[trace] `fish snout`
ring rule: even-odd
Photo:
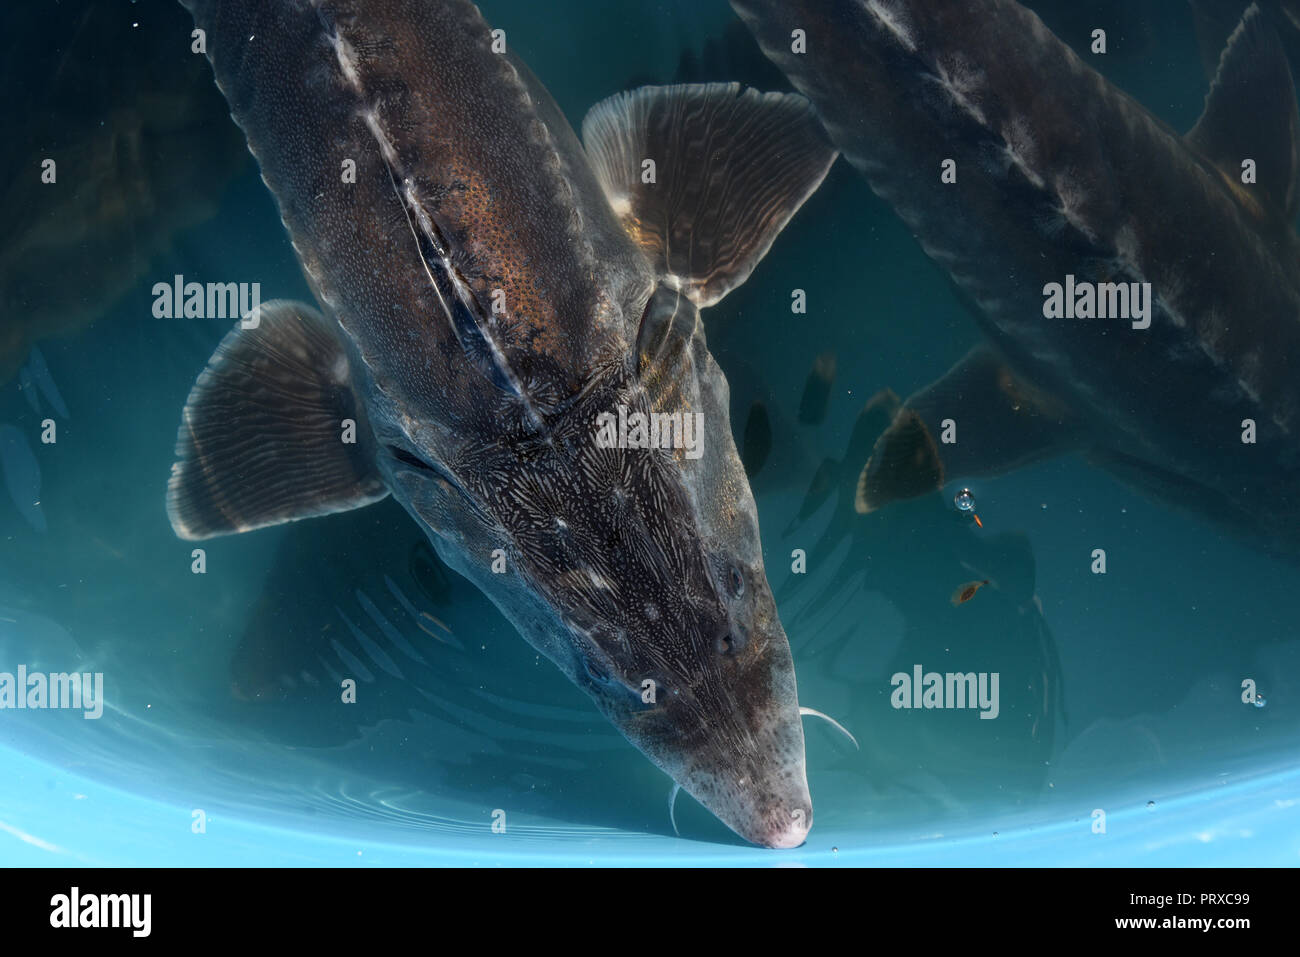
[[[812,826],[813,815],[811,801],[806,785],[791,795],[787,799],[773,802],[755,817],[756,832],[742,835],[753,843],[773,849],[789,849],[801,846],[805,841]]]
[[[803,762],[771,765],[765,774],[750,773],[736,779],[715,778],[707,782],[695,781],[696,788],[687,787],[721,820],[740,836],[753,844],[770,848],[793,848],[801,845],[812,827],[813,810]]]
[[[764,846],[776,849],[787,849],[799,847],[804,843],[812,825],[812,811],[810,801],[808,807],[796,810],[803,810],[802,814],[792,813],[789,821],[786,825],[775,824],[768,830],[766,838],[759,842]]]

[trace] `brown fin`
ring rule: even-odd
[[[912,497],[931,491],[950,479],[994,476],[1089,444],[1088,432],[1061,400],[1033,384],[1016,376],[998,353],[983,345],[975,347],[941,378],[910,396],[884,435],[877,442],[859,481],[857,508],[862,513],[897,499]],[[950,425],[957,430],[960,440],[939,445],[934,438]]]
[[[953,606],[958,606],[972,599],[981,587],[991,583],[986,579],[967,582],[957,587],[950,597],[950,601]]]
[[[1192,13],[1192,20],[1200,60],[1205,78],[1212,82],[1218,71],[1218,66],[1227,40],[1239,25],[1245,2],[1226,2],[1222,0],[1188,0]]]
[[[388,495],[376,467],[373,442],[362,406],[351,389],[347,358],[333,325],[310,306],[277,300],[260,306],[260,322],[253,328],[238,327],[226,336],[193,387],[184,410],[167,495],[167,511],[176,535],[186,539],[202,539],[360,507]],[[345,418],[355,422],[355,443],[343,442]]]
[[[1218,169],[1240,203],[1260,219],[1279,220],[1289,225],[1294,221],[1300,202],[1297,180],[1300,169],[1300,121],[1294,84],[1285,51],[1273,24],[1256,3],[1251,5],[1230,37],[1220,59],[1201,117],[1185,139]],[[1257,183],[1242,183],[1242,162],[1247,159],[1255,160]]]
[[[855,511],[866,514],[890,502],[922,495],[942,487],[944,480],[944,470],[937,445],[926,424],[915,411],[904,407],[896,416],[893,423],[879,439],[859,478],[855,500]]]
[[[594,106],[583,121],[583,143],[607,199],[631,236],[643,247],[662,276],[669,277],[700,307],[711,305],[744,282],[795,212],[818,187],[838,154],[826,139],[811,103],[797,94],[760,93],[735,83],[647,87],[616,95]],[[644,182],[646,161],[654,162],[654,182]]]
[[[901,399],[890,389],[886,388],[875,393],[866,403],[855,421],[845,453],[844,461],[852,465],[869,457],[871,450],[878,439],[889,427],[902,405]]]

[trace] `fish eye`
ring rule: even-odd
[[[731,565],[728,571],[728,577],[731,590],[734,597],[739,598],[743,596],[744,592],[744,578],[741,572],[737,566]]]
[[[609,675],[589,658],[583,658],[583,665],[587,675],[592,680],[601,684],[608,684],[610,680]]]

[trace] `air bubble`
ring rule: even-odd
[[[954,497],[953,502],[958,511],[967,514],[973,513],[976,507],[976,501],[973,492],[968,488],[962,488]]]

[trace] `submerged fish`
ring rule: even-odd
[[[864,511],[962,475],[988,475],[1071,448],[1167,502],[1191,508],[1281,554],[1300,555],[1300,374],[1300,247],[1294,230],[1300,145],[1295,86],[1277,35],[1265,15],[1253,5],[1230,39],[1199,122],[1181,137],[1097,73],[1014,0],[781,0],[732,0],[768,54],[815,104],[834,143],[899,214],[974,306],[993,349],[979,351],[909,402],[877,445],[862,477],[859,506]],[[1054,309],[1075,290],[1084,315],[1105,310],[1122,318],[1063,318]],[[946,418],[959,430],[956,443],[936,442]],[[806,54],[791,53],[794,28],[806,31]]]
[[[799,408],[799,421],[805,424],[818,425],[824,422],[828,409],[831,391],[836,373],[837,360],[834,352],[827,352],[818,356],[806,381]]]
[[[206,35],[214,72],[277,200],[303,269],[324,311],[282,302],[262,307],[258,327],[230,333],[198,381],[185,408],[167,501],[173,527],[184,538],[203,538],[359,507],[392,494],[427,533],[444,562],[479,585],[530,642],[586,693],[625,736],[740,836],[771,848],[800,845],[812,822],[793,664],[765,574],[753,500],[731,436],[726,381],[707,350],[698,311],[742,283],[835,159],[805,99],[720,85],[651,88],[610,98],[587,114],[582,146],[548,93],[465,0],[320,0],[314,3],[185,0]],[[606,447],[602,417],[626,414],[700,415],[704,431],[698,450]]]
[[[49,5],[4,4],[0,84],[22,108],[11,113],[9,134],[0,145],[0,213],[7,235],[0,249],[0,384],[21,369],[32,344],[47,337],[72,334],[99,318],[132,289],[182,233],[214,215],[223,187],[245,168],[248,155],[225,119],[228,110],[205,76],[202,61],[170,40],[186,30],[184,10],[159,3],[139,30],[124,5],[81,0]],[[54,73],[32,69],[33,62],[57,62]],[[169,42],[152,44],[142,35],[155,33]]]
[[[988,579],[971,581],[959,586],[955,589],[950,598],[951,604],[955,607],[965,603],[971,600],[979,590],[983,586],[990,584]]]

